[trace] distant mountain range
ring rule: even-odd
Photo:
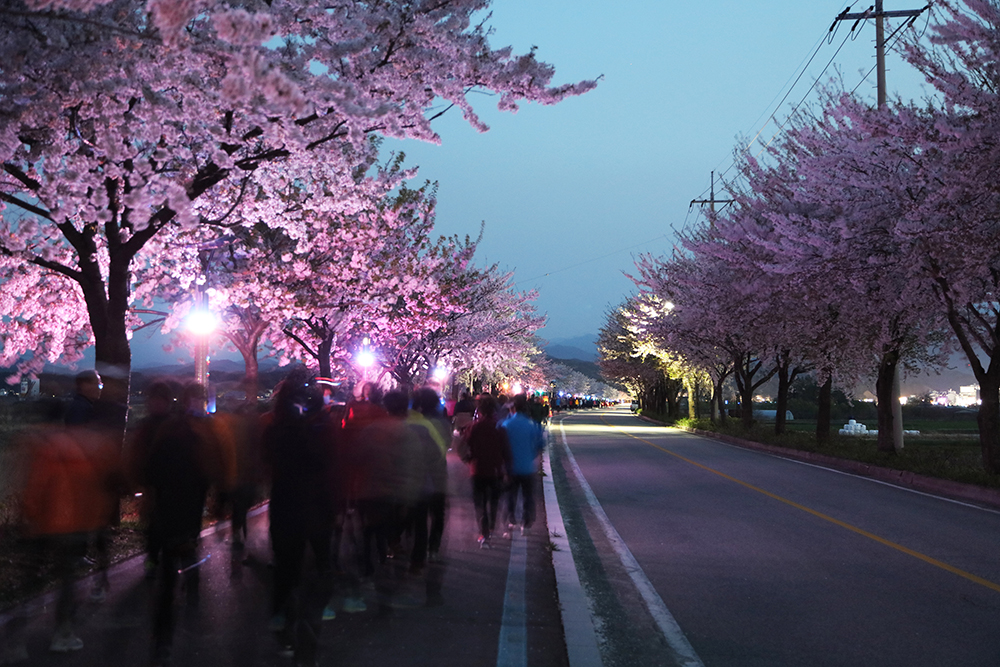
[[[574,359],[591,362],[596,362],[598,358],[597,335],[585,335],[571,338],[565,338],[551,339],[543,349],[550,358],[557,359]]]

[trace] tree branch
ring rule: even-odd
[[[49,212],[36,206],[23,201],[18,198],[8,194],[0,192],[0,200],[18,207],[22,209],[51,221],[53,220]]]
[[[305,350],[307,354],[315,359],[319,358],[318,353],[312,350],[306,342],[288,328],[283,328],[282,332],[291,338],[301,346]]]
[[[27,174],[18,167],[10,163],[4,163],[4,171],[15,178],[28,188],[33,191],[37,192],[42,186],[40,182],[27,176]]]

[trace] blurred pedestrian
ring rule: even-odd
[[[109,492],[108,480],[114,473],[114,457],[109,450],[113,446],[99,430],[58,425],[58,407],[52,405],[49,410],[47,423],[26,435],[26,444],[29,460],[22,500],[23,516],[28,537],[37,538],[39,547],[52,563],[60,588],[56,609],[56,630],[50,645],[50,651],[64,653],[81,649],[84,642],[76,635],[75,624],[78,601],[75,594],[76,569],[86,553],[89,535],[105,526],[116,500]]]
[[[151,528],[151,516],[153,500],[153,493],[147,477],[151,452],[165,425],[176,409],[178,388],[168,381],[156,380],[146,390],[145,414],[129,438],[126,450],[126,468],[131,487],[141,493],[140,512],[140,520],[144,527],[146,540],[146,557],[144,565],[147,578],[154,578],[157,570],[162,546],[159,542],[157,533]]]
[[[240,401],[233,409],[220,409],[214,416],[215,431],[223,448],[229,480],[228,488],[220,491],[220,496],[217,500],[217,516],[222,517],[229,514],[231,522],[231,549],[232,573],[238,576],[248,534],[247,517],[250,509],[257,500],[259,487],[263,480],[263,456],[261,448],[261,422],[254,402]]]
[[[528,414],[528,406],[527,397],[523,394],[517,394],[512,401],[514,413],[499,425],[506,432],[511,449],[510,478],[507,501],[508,535],[515,529],[517,500],[520,494],[522,502],[522,513],[520,523],[521,533],[524,534],[533,524],[535,517],[534,491],[538,475],[538,460],[545,443],[542,429]]]
[[[277,394],[272,420],[262,436],[266,466],[270,474],[271,488],[269,512],[271,541],[274,554],[274,584],[271,607],[271,628],[285,649],[292,652],[297,665],[315,665],[318,637],[323,609],[332,595],[331,541],[334,521],[334,494],[333,430],[323,406],[323,391],[304,368],[292,370]],[[301,585],[307,546],[311,550],[317,573],[316,585],[307,587]]]
[[[499,428],[496,417],[497,405],[496,399],[487,393],[480,397],[478,410],[479,418],[467,428],[466,437],[469,449],[469,461],[472,475],[473,497],[480,534],[478,540],[481,548],[489,548],[492,535],[495,528],[499,503],[511,462],[511,453],[506,431]]]
[[[120,511],[118,500],[125,491],[127,486],[121,462],[121,428],[127,408],[102,399],[103,381],[95,369],[79,372],[75,379],[75,394],[65,412],[64,421],[67,426],[99,432],[99,436],[104,443],[101,449],[101,456],[108,457],[105,481],[106,493],[114,497],[114,501],[107,507],[108,515],[102,525],[88,535],[88,544],[93,547],[97,569],[97,575],[89,598],[95,602],[103,602],[110,588],[108,573],[110,562],[110,527],[119,523]]]
[[[422,443],[424,477],[419,496],[413,509],[412,522],[414,541],[411,557],[411,572],[416,574],[422,571],[429,555],[432,560],[437,558],[443,537],[446,507],[447,483],[447,465],[446,458],[451,428],[447,420],[442,416],[440,398],[434,389],[425,387],[413,392],[412,407],[407,416],[407,424],[416,432]]]
[[[372,422],[360,435],[365,445],[361,452],[367,481],[358,494],[366,509],[366,529],[375,540],[378,564],[374,569],[376,590],[379,606],[379,615],[390,614],[396,591],[402,578],[406,560],[402,536],[425,479],[424,447],[416,433],[405,422],[408,412],[409,400],[404,392],[392,391],[385,394],[383,401],[387,416]]]
[[[349,613],[357,613],[368,609],[361,594],[361,581],[374,576],[376,556],[376,532],[371,514],[373,499],[377,494],[372,491],[374,459],[371,455],[365,430],[377,421],[386,419],[388,414],[382,404],[383,392],[377,384],[367,381],[361,387],[357,397],[346,404],[341,427],[341,437],[338,442],[339,477],[346,504],[344,527],[353,556],[347,564],[345,598],[343,602],[343,610]]]
[[[150,445],[143,475],[151,495],[149,538],[159,549],[159,577],[154,614],[153,645],[153,666],[165,665],[169,662],[175,623],[173,605],[178,576],[183,574],[183,584],[188,606],[197,606],[199,599],[200,566],[203,561],[198,558],[199,541],[207,495],[211,485],[225,488],[222,448],[217,440],[211,420],[205,412],[206,392],[201,384],[193,383],[184,388],[181,397],[181,409],[167,418],[157,432]]]
[[[451,447],[459,456],[463,461],[468,462],[468,445],[464,437],[467,426],[474,420],[476,411],[476,404],[468,392],[463,390],[458,401],[455,406],[452,418],[452,426],[453,426]]]

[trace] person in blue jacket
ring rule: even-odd
[[[516,510],[519,491],[522,498],[522,513],[520,525],[522,535],[530,528],[535,518],[534,490],[538,477],[538,460],[545,443],[542,427],[529,416],[527,396],[520,394],[513,398],[513,414],[501,423],[499,427],[506,431],[511,450],[510,479],[507,501],[508,533],[512,532],[516,523]]]

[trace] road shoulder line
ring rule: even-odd
[[[602,527],[608,540],[646,605],[657,626],[665,638],[678,665],[685,667],[705,667],[689,642],[678,624],[629,549],[607,516],[578,465],[567,443],[564,427],[560,422],[560,439],[567,461],[581,488],[594,515]]]

